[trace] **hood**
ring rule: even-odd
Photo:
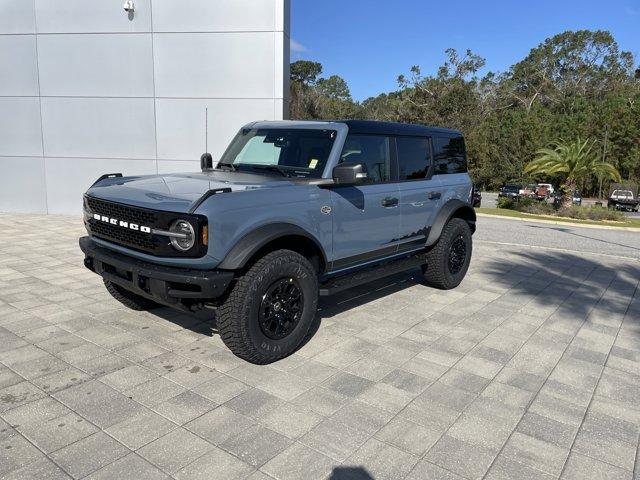
[[[290,181],[286,178],[240,172],[213,171],[209,172],[108,178],[100,181],[90,187],[87,193],[91,196],[109,201],[158,210],[177,212],[186,212],[208,191],[214,189],[230,188],[233,192],[253,189],[270,188],[292,185]]]

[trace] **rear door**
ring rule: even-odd
[[[433,140],[434,162],[434,173],[433,178],[438,181],[441,186],[442,198],[443,203],[452,199],[457,199],[468,203],[470,199],[472,185],[467,170],[467,162],[464,138],[459,134],[450,134],[446,136],[438,136],[434,135]]]
[[[396,253],[400,221],[399,206],[399,192],[392,166],[391,156],[392,138],[382,135],[348,135],[339,162],[361,163],[366,166],[368,175],[367,183],[355,186],[333,187],[331,192],[333,227],[333,269],[345,268]]]
[[[400,226],[399,251],[407,251],[424,246],[428,233],[440,206],[442,194],[438,179],[433,177],[431,139],[427,137],[395,137],[399,174],[400,206]]]

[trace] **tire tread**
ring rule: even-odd
[[[444,267],[448,254],[448,248],[455,235],[456,230],[461,229],[466,229],[469,233],[469,238],[471,238],[471,232],[469,226],[466,221],[460,218],[455,217],[450,219],[443,229],[440,237],[435,245],[426,255],[426,266],[423,267],[423,274],[426,284],[432,287],[445,290],[455,288],[459,283],[452,282],[450,278],[447,274]],[[469,246],[471,249],[471,242]]]

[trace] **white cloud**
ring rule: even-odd
[[[307,52],[308,50],[305,46],[291,38],[290,43],[290,48],[291,52],[296,53],[300,53]]]

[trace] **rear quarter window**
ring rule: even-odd
[[[464,138],[460,135],[449,137],[433,137],[434,151],[434,174],[451,174],[467,172],[467,165],[466,152]]]

